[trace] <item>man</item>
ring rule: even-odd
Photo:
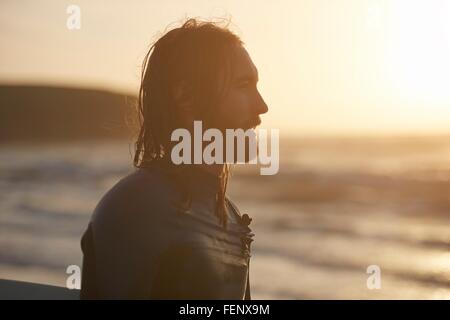
[[[204,129],[215,128],[223,132],[227,129],[252,129],[260,123],[259,115],[268,111],[267,107],[257,89],[258,73],[240,39],[227,29],[212,23],[190,19],[180,27],[172,30],[160,38],[151,48],[144,61],[139,99],[141,123],[134,161],[137,170],[117,183],[102,199],[95,210],[88,228],[82,238],[83,266],[81,297],[87,299],[103,298],[146,299],[250,299],[249,275],[250,245],[253,235],[249,226],[250,220],[247,215],[241,215],[236,207],[225,195],[228,176],[228,165],[219,163],[209,164],[187,164],[175,165],[171,159],[171,151],[174,145],[170,135],[175,129],[184,128],[192,131],[194,121],[202,121]]]

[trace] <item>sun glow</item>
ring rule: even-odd
[[[440,108],[445,106],[450,111],[450,2],[443,0],[422,1],[418,0],[398,0],[389,3],[388,11],[389,19],[388,23],[389,35],[388,59],[390,78],[397,94],[403,98],[427,104],[427,108],[434,107]]]

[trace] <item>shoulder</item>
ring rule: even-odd
[[[147,220],[158,221],[158,218],[173,214],[176,210],[176,204],[179,198],[179,191],[176,186],[165,174],[154,169],[136,169],[135,171],[118,181],[101,199],[95,209],[91,220],[94,226],[104,226],[111,223],[118,226],[128,226],[131,224],[141,224]]]

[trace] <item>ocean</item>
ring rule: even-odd
[[[430,137],[397,137],[359,138],[307,137],[280,140],[280,172],[273,176],[261,176],[257,165],[238,165],[233,170],[228,193],[241,210],[253,218],[252,225],[255,237],[252,247],[251,273],[252,299],[450,299],[450,136]],[[69,265],[81,265],[80,239],[95,206],[103,194],[122,177],[132,171],[132,142],[116,140],[111,141],[73,142],[36,144],[5,144],[0,146],[0,278],[37,282],[65,286],[67,277],[66,270]],[[373,288],[368,283],[373,275],[368,272],[373,266],[379,267],[379,286]]]

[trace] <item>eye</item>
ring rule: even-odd
[[[243,88],[249,88],[252,84],[253,83],[249,80],[244,80],[240,82],[239,81],[238,87]]]

